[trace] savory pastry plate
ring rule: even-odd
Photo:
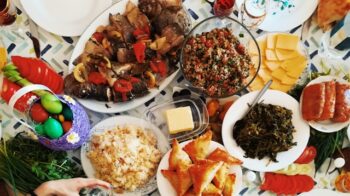
[[[94,126],[91,131],[92,136],[89,141],[83,144],[81,150],[81,160],[82,166],[87,177],[96,178],[96,174],[99,170],[103,172],[103,167],[104,158],[98,152],[89,156],[89,152],[92,152],[95,148],[91,145],[98,146],[104,146],[109,145],[114,148],[124,149],[128,152],[117,152],[116,156],[122,156],[125,161],[127,161],[129,155],[138,152],[140,156],[140,152],[150,152],[150,148],[140,151],[139,147],[137,147],[135,151],[135,146],[139,146],[144,147],[145,142],[150,141],[148,136],[151,135],[156,139],[156,147],[160,161],[161,158],[170,148],[168,141],[160,130],[152,124],[142,119],[130,116],[116,116],[104,120]],[[124,192],[123,195],[147,194],[153,191],[157,188],[155,176],[159,162],[157,162],[154,168],[154,175],[149,178],[144,186],[136,188],[136,190],[132,192]],[[114,173],[121,172],[117,170],[122,167],[116,163],[110,163],[105,166],[108,171],[108,175],[106,178]],[[94,138],[94,135],[113,134],[113,131],[120,131],[117,129],[125,129],[118,133],[115,137],[121,138],[114,143],[109,141],[114,137],[110,135]],[[95,160],[99,165],[99,169],[94,169],[93,163],[89,158],[94,157],[99,160]],[[135,135],[129,134],[133,128],[133,127],[140,128],[142,132],[139,132]],[[109,154],[106,159],[116,159]],[[139,161],[134,160],[132,165],[135,165]],[[142,159],[150,160],[148,155]],[[135,140],[142,140],[140,139],[144,138],[143,142],[138,142]],[[108,178],[111,180],[121,180],[119,179]],[[111,167],[115,166],[116,172]],[[124,137],[119,133],[125,133]],[[139,134],[143,132],[148,133],[146,134]],[[123,174],[118,176],[123,178]],[[139,164],[135,167],[141,167]],[[135,139],[136,135],[138,135],[137,139]],[[109,151],[112,156],[113,153]],[[109,137],[108,141],[105,140]],[[124,164],[123,167],[127,167]],[[113,176],[117,176],[115,173]],[[154,152],[153,157],[155,156]],[[141,136],[145,135],[145,137]]]
[[[163,157],[158,167],[157,176],[157,181],[158,189],[161,195],[173,196],[177,195],[175,190],[167,178],[164,177],[161,171],[161,170],[168,169],[169,159],[170,154],[171,150],[169,150]],[[234,190],[234,195],[238,195],[241,190],[242,182],[242,170],[240,165],[233,165],[235,166],[230,166],[229,170],[229,174],[235,174],[236,176]],[[215,150],[217,148],[219,148],[225,150],[224,146],[216,142],[212,141],[210,141],[209,152],[208,151],[209,154]],[[178,145],[182,148],[192,141],[194,140],[190,140],[190,141],[183,142]]]
[[[265,157],[259,160],[258,158],[249,158],[245,157],[245,152],[237,143],[233,136],[233,129],[237,121],[243,118],[243,116],[249,108],[248,103],[250,105],[260,91],[251,92],[239,98],[230,108],[226,114],[224,120],[222,127],[222,135],[224,146],[231,155],[238,158],[243,162],[242,166],[251,170],[258,171],[275,171],[283,168],[294,162],[302,153],[306,146],[310,135],[310,129],[307,123],[302,118],[299,109],[299,103],[293,98],[287,94],[276,90],[268,90],[259,101],[265,104],[270,104],[284,107],[292,111],[291,117],[292,117],[291,121],[295,130],[292,134],[293,137],[292,142],[296,142],[296,145],[292,146],[289,150],[277,153],[276,158],[277,162],[272,161],[271,159],[265,156]]]
[[[329,119],[328,120],[316,121],[313,120],[307,121],[311,127],[312,127],[322,132],[329,133],[338,131],[350,124],[350,119],[345,122],[335,122]],[[341,78],[333,76],[321,76],[309,82],[306,87],[305,87],[303,92],[300,98],[300,110],[303,111],[303,97],[305,89],[307,87],[314,84],[319,84],[325,82],[335,81],[335,83],[345,84],[350,85],[350,83],[347,81]],[[348,104],[348,109],[350,106],[350,90],[346,90],[344,99],[345,98],[344,102]],[[312,107],[319,107],[315,101]],[[334,97],[332,98],[336,97],[336,92],[334,92]],[[336,106],[336,100],[332,100],[335,102],[333,102]],[[326,94],[325,99],[329,98]],[[334,109],[333,112],[335,112]]]
[[[97,112],[108,113],[116,113],[126,111],[134,108],[146,102],[151,99],[155,96],[167,86],[175,77],[179,70],[175,68],[171,71],[167,70],[166,76],[162,75],[162,81],[158,83],[158,78],[154,79],[157,83],[150,88],[144,89],[145,83],[142,78],[146,76],[138,77],[136,83],[139,83],[141,78],[142,86],[140,92],[135,95],[135,93],[131,93],[130,98],[133,100],[125,101],[126,98],[125,92],[118,91],[118,98],[115,92],[108,91],[90,87],[86,87],[83,89],[74,90],[70,90],[73,94],[78,92],[83,95],[80,97],[85,97],[90,93],[85,91],[90,91],[93,93],[103,92],[102,96],[95,95],[95,99],[77,99],[82,105],[89,109]],[[80,55],[84,52],[86,43],[91,42],[90,37],[95,33],[96,29],[102,25],[106,26],[110,24],[109,20],[110,14],[114,15],[119,13],[122,14],[130,8],[126,9],[126,7],[128,4],[129,0],[122,0],[112,6],[106,10],[91,23],[82,35],[79,40],[75,47],[69,62],[69,71],[68,73],[72,73],[74,68],[77,66],[74,63]],[[134,82],[129,77],[134,75],[128,75],[125,77],[125,68],[129,69],[127,65],[128,63],[121,63],[118,56],[118,62],[116,66],[121,66],[116,68],[119,71],[115,71],[112,63],[113,73],[109,72],[103,73],[108,76],[109,73],[113,75],[118,73],[122,75],[121,79],[120,79],[118,75],[118,80],[125,80],[130,80],[129,84],[131,81],[134,86]],[[188,22],[183,24],[184,26],[188,25],[186,28],[190,25],[190,20],[186,14],[182,14],[185,19],[183,20]],[[108,80],[109,85],[100,85],[102,86],[106,86],[113,90],[117,87],[110,87],[113,83]],[[94,100],[97,99],[101,99],[106,100],[120,100],[113,102],[102,101]],[[138,0],[130,0],[133,4],[138,5]],[[133,47],[135,52],[143,47],[137,47],[133,44],[135,47]],[[135,56],[138,58],[142,59],[142,55]],[[120,85],[123,89],[125,84],[120,83]],[[118,31],[114,32],[118,37]],[[160,66],[158,60],[156,66]],[[145,90],[149,90],[149,92],[145,94]],[[137,89],[133,86],[132,85],[131,89]],[[104,96],[108,96],[108,99],[103,98]],[[92,41],[96,46],[96,41]],[[127,62],[129,58],[124,58]],[[147,75],[150,78],[154,78],[154,77]],[[159,71],[160,68],[154,68]],[[116,77],[111,76],[113,80]],[[124,52],[125,56],[128,52]],[[130,52],[133,51],[132,49],[128,51]],[[137,59],[138,63],[141,60]],[[124,101],[119,101],[123,98]],[[150,45],[146,47],[149,49]],[[131,14],[131,11],[127,12]],[[128,42],[126,44],[132,44]],[[149,55],[143,55],[144,57]],[[143,63],[138,65],[144,65]],[[68,84],[67,86],[73,86]],[[119,15],[121,18],[124,17]],[[108,64],[107,62],[107,67],[109,67]],[[119,20],[118,18],[115,22]],[[95,40],[97,38],[94,36]],[[151,39],[147,41],[152,41]],[[135,43],[140,43],[139,41]],[[140,73],[145,73],[144,71]],[[66,78],[71,75],[71,74],[66,77]],[[113,33],[113,30],[110,32]],[[160,61],[163,62],[163,59]],[[134,61],[131,63],[128,64],[134,63]],[[130,93],[129,89],[128,94]],[[121,40],[125,40],[124,38]],[[168,53],[165,54],[168,55]]]

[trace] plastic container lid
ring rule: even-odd
[[[152,123],[158,127],[168,139],[170,143],[173,139],[177,139],[179,142],[187,140],[192,139],[205,131],[209,123],[209,117],[206,105],[201,98],[200,98],[193,95],[189,96],[183,96],[174,98],[173,101],[165,102],[152,107],[145,111],[145,118]],[[168,130],[167,122],[165,112],[170,109],[182,107],[186,107],[188,105],[191,109],[194,126],[193,130],[189,131],[182,132],[175,134],[170,134]]]

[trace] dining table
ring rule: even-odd
[[[318,26],[314,14],[302,24],[286,32],[299,36],[303,45],[307,52],[309,61],[308,72],[322,72],[330,68],[333,75],[337,75],[342,76],[350,73],[350,49],[341,58],[335,59],[328,56],[321,51],[321,40],[325,33]],[[40,55],[56,72],[63,76],[67,75],[69,71],[68,68],[70,58],[75,46],[79,40],[79,36],[72,37],[55,35],[38,26],[40,47],[41,45]],[[35,51],[31,40],[28,35],[30,31],[28,15],[24,12],[22,6],[19,1],[14,1],[17,8],[17,19],[12,25],[0,27],[0,40],[8,51],[8,56],[19,55],[29,57],[35,57]],[[143,118],[145,112],[148,108],[165,101],[172,100],[175,92],[186,88],[185,80],[180,71],[171,83],[157,95],[143,104],[131,110],[119,113],[99,113],[86,109],[90,122],[92,126],[104,119],[118,115],[129,115]],[[340,171],[335,169],[332,159],[330,157],[315,174],[314,177],[315,185],[314,189],[322,189],[335,190],[334,183],[336,177]],[[3,139],[12,137],[18,133],[28,129],[12,117],[5,102],[0,99],[0,118]],[[212,7],[209,3],[203,0],[184,0],[183,2],[192,20],[192,26],[213,15]],[[247,178],[247,171],[251,176],[251,171],[243,168],[243,183],[238,195],[275,195],[267,191],[260,190],[261,179],[259,172],[254,172],[256,179],[252,181]],[[78,163],[80,163],[80,149],[70,152],[70,156]],[[255,37],[264,36],[267,32],[257,28],[250,30]],[[237,19],[238,15],[238,10],[236,5],[231,17]],[[156,196],[161,194],[156,190],[148,195]],[[347,138],[343,146],[349,146],[349,142]],[[113,0],[113,4],[118,2],[118,0]],[[283,17],[279,20],[283,24]],[[242,91],[239,95],[246,93]],[[87,190],[86,194],[90,194]]]

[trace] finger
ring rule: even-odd
[[[90,178],[80,178],[76,179],[78,180],[80,188],[87,187],[101,186],[102,187],[108,189],[110,188],[110,184],[104,181],[96,179]]]

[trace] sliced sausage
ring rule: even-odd
[[[302,115],[305,120],[310,121],[316,120],[320,118],[323,112],[323,110],[325,102],[325,86],[324,82],[319,84],[313,84],[306,87],[305,88],[303,92],[302,99],[303,99],[302,104]]]
[[[320,121],[325,120],[327,120],[333,118],[335,109],[336,92],[336,88],[335,81],[331,80],[333,81],[325,82],[325,102],[322,115],[321,116],[318,120]]]
[[[334,116],[332,120],[335,122],[345,122],[349,120],[350,116],[350,85],[346,84],[341,84],[337,82],[336,85],[336,96],[335,111]]]

